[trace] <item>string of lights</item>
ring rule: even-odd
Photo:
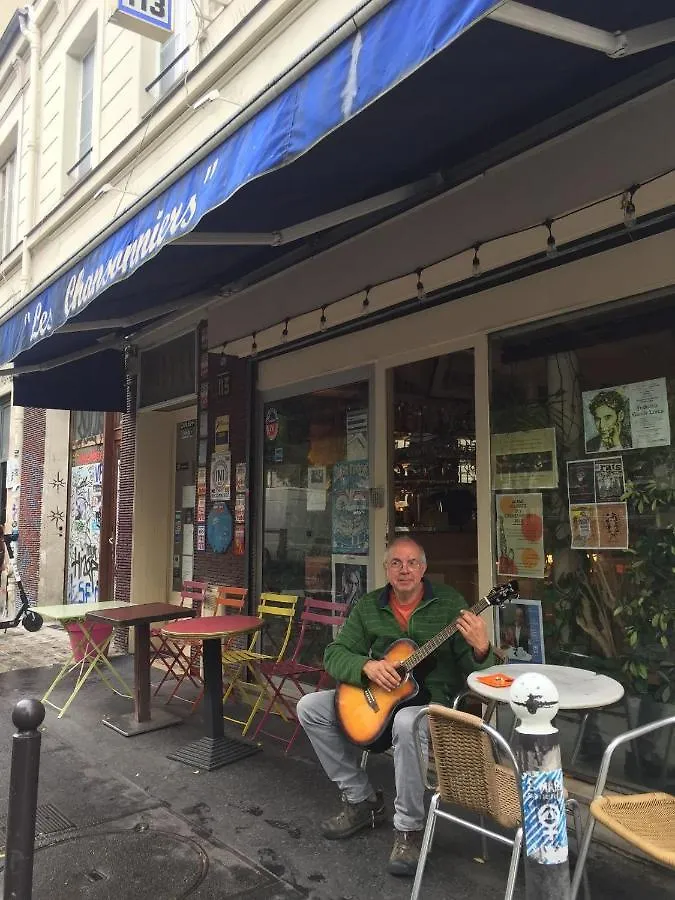
[[[471,276],[478,279],[483,273],[479,252],[484,246],[506,239],[534,232],[543,228],[545,232],[545,243],[542,249],[547,258],[554,259],[559,255],[559,248],[554,232],[554,225],[559,224],[576,215],[614,200],[619,199],[624,226],[628,232],[632,232],[637,223],[637,209],[635,203],[635,196],[638,190],[662,178],[675,173],[675,168],[655,176],[639,184],[635,183],[623,190],[571,210],[555,218],[547,218],[543,222],[520,229],[495,235],[486,241],[477,241],[447,257],[436,260],[403,275],[397,276],[397,280],[402,278],[416,276],[416,290],[417,298],[421,303],[427,299],[427,293],[423,277],[425,271],[441,263],[450,262],[472,251]],[[320,306],[319,331],[323,333],[328,329],[328,320],[326,312],[329,308],[345,301],[355,295],[351,294]],[[370,312],[372,291],[389,283],[391,278],[379,283],[371,284],[363,288],[362,315]],[[291,318],[287,317],[281,321],[264,329],[268,332],[282,324],[281,343],[286,344],[288,340],[288,328]],[[256,331],[252,335],[252,356],[257,352]],[[299,319],[311,314],[311,311],[297,315]]]

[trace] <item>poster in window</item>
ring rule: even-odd
[[[570,504],[569,512],[572,549],[599,549],[599,539],[596,503],[588,504]]]
[[[543,538],[543,504],[542,493],[496,494],[498,574],[503,575],[514,575],[532,578],[543,578],[545,562]]]
[[[568,462],[568,494],[570,504],[584,504],[602,502],[619,502],[625,493],[625,481],[623,461],[622,456],[613,456],[587,460],[574,460]]]
[[[555,428],[542,428],[533,430],[494,434],[491,439],[491,449],[495,490],[543,489],[556,488],[558,484],[558,472]]]
[[[599,549],[627,550],[629,541],[627,505],[624,501],[615,503],[597,503],[597,509],[599,544]]]
[[[210,485],[210,490],[211,500],[218,501],[229,500],[231,495],[231,453],[218,452],[213,454],[211,462]]]
[[[332,476],[332,553],[346,553],[367,554],[369,549],[369,466],[367,461],[360,462],[341,462],[334,465]]]
[[[307,511],[325,511],[327,503],[327,470],[326,466],[308,466],[307,483]]]
[[[610,452],[623,449],[645,448],[671,445],[671,439],[666,378],[655,379],[584,392],[582,396],[584,420],[585,448],[587,453]]]
[[[347,615],[359,599],[367,593],[368,571],[368,561],[364,557],[348,555],[332,555],[332,593],[336,602],[346,603],[348,608]]]
[[[368,409],[359,409],[357,410],[347,410],[346,421],[347,459],[353,461],[368,459]]]
[[[508,663],[522,663],[545,664],[545,658],[542,609],[540,601],[523,598],[519,598],[517,603],[512,603],[497,609],[499,641],[500,649],[506,653]]]

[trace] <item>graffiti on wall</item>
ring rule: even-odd
[[[67,585],[67,603],[97,602],[99,598],[99,571],[103,467],[101,447],[92,447],[74,454],[71,472],[71,489],[69,515],[68,560]]]

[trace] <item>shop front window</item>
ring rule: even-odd
[[[264,404],[263,483],[262,590],[318,598],[354,602],[368,590],[368,564],[370,545],[368,383],[361,382],[325,389]],[[328,628],[319,627],[310,646],[309,655],[320,661],[324,645],[331,639]]]
[[[495,339],[492,346],[491,451],[498,581],[517,576],[523,601],[500,613],[499,644],[508,661],[578,666],[609,675],[625,686],[624,700],[585,719],[583,713],[562,713],[558,718],[565,765],[593,778],[605,745],[621,731],[672,714],[675,673],[675,463],[671,432],[675,407],[675,345],[672,300],[668,304],[636,306],[597,314]],[[616,781],[672,790],[675,754],[667,730],[637,742],[616,755],[611,775]]]

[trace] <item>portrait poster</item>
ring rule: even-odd
[[[347,459],[353,461],[368,459],[368,409],[358,409],[356,410],[348,410],[346,416],[346,427]]]
[[[491,451],[495,490],[543,489],[556,488],[558,484],[558,472],[555,427],[491,435]]]
[[[325,511],[327,503],[327,470],[326,466],[311,466],[308,468],[307,483],[307,511]]]
[[[210,486],[210,495],[212,501],[217,501],[230,500],[231,496],[231,453],[227,452],[218,452],[213,454],[211,461]]]
[[[671,445],[671,438],[666,379],[661,378],[584,392],[582,396],[585,440],[586,453],[604,453],[624,449],[634,449]]]
[[[507,663],[522,663],[545,664],[545,658],[542,608],[540,601],[523,598],[518,598],[518,602],[507,604],[501,608],[497,608],[499,643],[500,649],[507,653]]]
[[[532,578],[544,578],[545,559],[543,537],[543,501],[541,492],[532,493],[496,494],[498,575],[513,575]]]
[[[623,461],[622,456],[613,456],[594,459],[578,460],[569,461],[567,465],[568,471],[568,495],[570,504],[584,504],[602,502],[620,502],[625,492],[625,481]]]
[[[369,549],[369,466],[367,461],[355,462],[346,461],[334,464],[332,475],[332,553],[352,553],[367,554]]]
[[[336,602],[346,603],[348,607],[347,614],[361,597],[368,592],[368,562],[367,558],[360,556],[336,554],[332,556],[332,594]]]

